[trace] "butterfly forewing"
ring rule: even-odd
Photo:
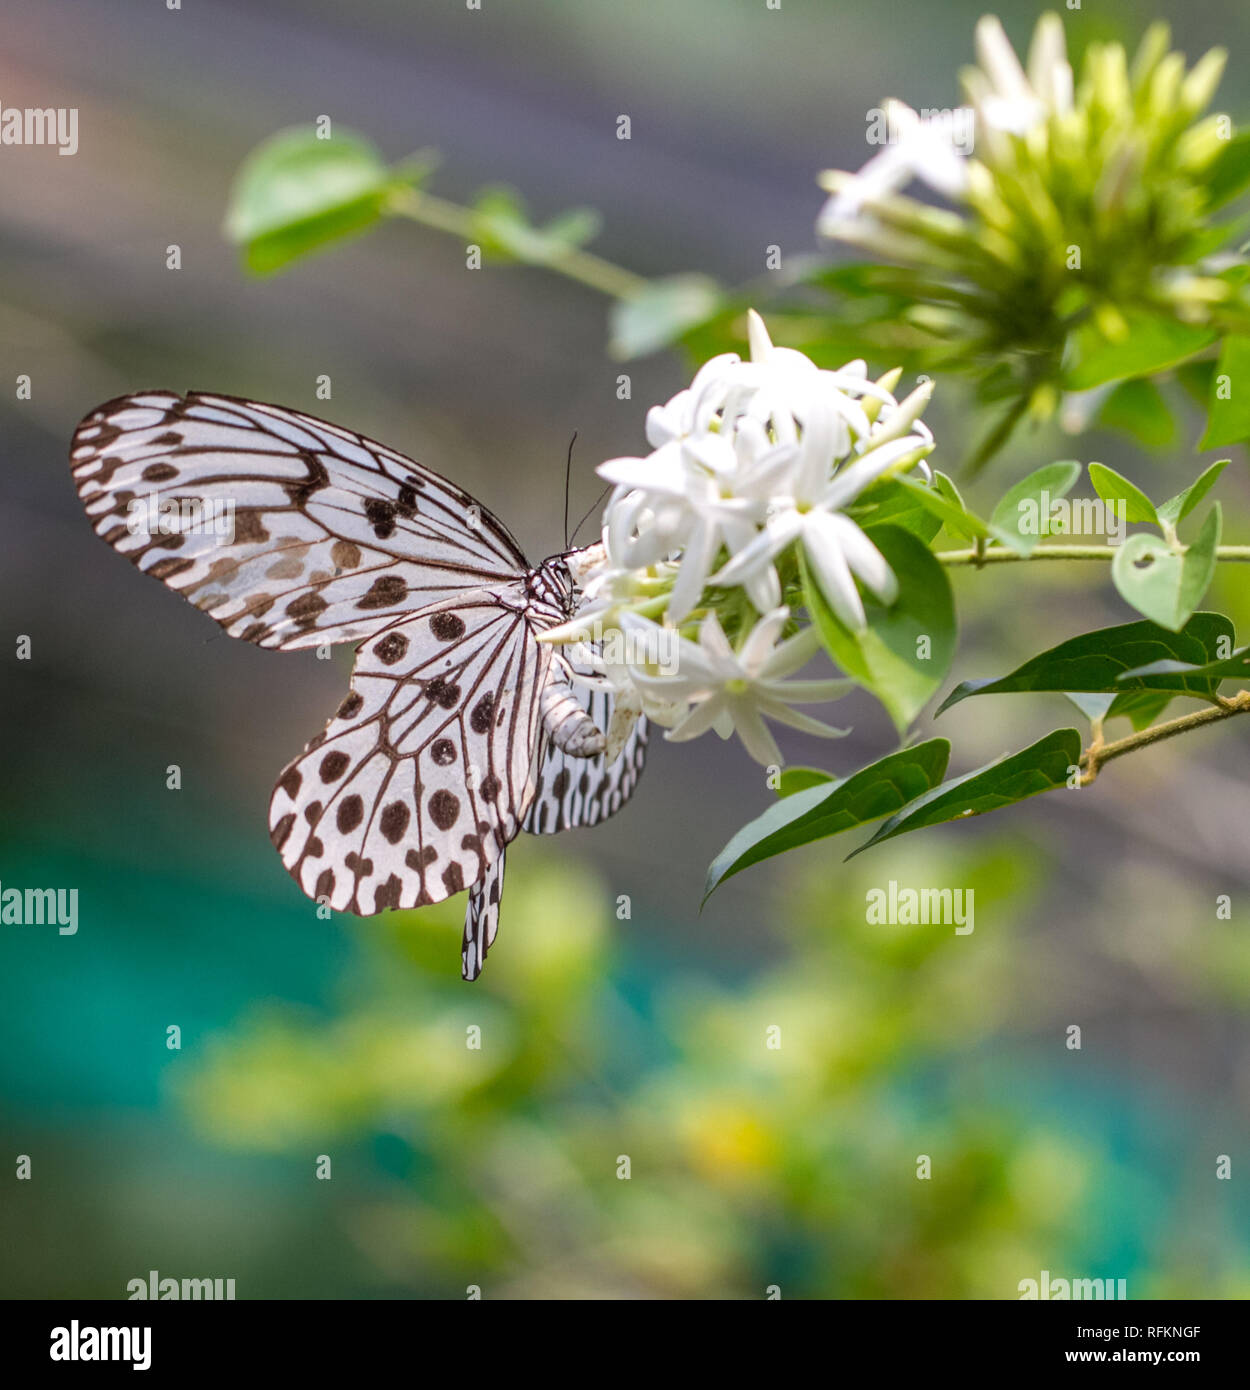
[[[97,532],[128,558],[210,614],[231,634],[267,647],[294,648],[366,638],[425,604],[524,573],[525,559],[503,525],[462,490],[391,449],[296,411],[219,396],[155,391],[124,397],[98,408],[79,425],[71,450],[75,482]]]
[[[360,648],[349,694],[323,735],[287,768],[276,787],[270,810],[271,833],[286,865],[309,896],[328,901],[331,907],[363,914],[436,902],[480,881],[516,833],[535,791],[540,698],[551,659],[550,649],[537,642],[525,612],[494,603],[453,601],[392,626]]]

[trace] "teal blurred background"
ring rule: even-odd
[[[125,3],[1,0],[3,105],[80,107],[80,153],[0,149],[0,476],[1,884],[78,888],[80,931],[0,926],[0,1290],[5,1296],[122,1297],[136,1276],[232,1277],[244,1297],[565,1297],[762,1297],[1013,1298],[1022,1278],[1126,1277],[1130,1295],[1244,1297],[1250,1290],[1250,1207],[1241,1173],[1250,1132],[1250,862],[1245,851],[1250,749],[1239,722],[1116,764],[1079,797],[1044,797],[1004,816],[929,832],[843,865],[852,842],[834,840],[738,877],[697,914],[706,863],[772,795],[735,745],[658,743],[635,801],[608,826],[513,850],[502,934],[478,986],[458,981],[461,900],[422,914],[319,921],[268,845],[264,817],[273,778],[341,699],[350,666],[236,644],[94,539],[70,486],[65,448],[77,419],[108,396],[152,386],[240,393],[324,414],[410,452],[499,511],[535,559],[560,547],[564,450],[575,429],[574,516],[596,497],[595,463],[641,447],[644,409],[684,385],[690,366],[671,355],[631,364],[632,401],[619,401],[600,299],[537,270],[467,272],[459,245],[398,224],[267,282],[246,280],[219,232],[231,176],[246,151],[275,129],[324,114],[375,139],[389,158],[431,145],[445,156],[434,189],[462,199],[487,182],[515,183],[540,218],[585,202],[605,214],[598,252],[647,275],[699,268],[734,283],[762,273],[766,246],[813,251],[818,169],[863,162],[865,112],[887,95],[948,107],[980,4],[726,2],[408,3]],[[1103,575],[1054,565],[1043,576],[994,570],[956,575],[964,634],[951,681],[1001,672],[1055,640],[1131,617]],[[1237,0],[1065,11],[1072,47],[1168,17],[1190,60],[1217,42],[1234,55],[1216,109],[1250,114],[1249,21]],[[1050,457],[1101,459],[1165,496],[1196,474],[1197,418],[1157,457],[1108,436],[1023,438],[970,493],[975,505]],[[940,721],[963,770],[1077,718],[1059,696],[963,704]],[[865,925],[865,892],[889,881],[975,890],[976,932]],[[834,713],[856,733],[839,745],[786,740],[791,759],[847,772],[893,746],[882,711],[856,696]],[[1222,487],[1229,542],[1250,541],[1250,492],[1241,450]],[[934,429],[957,459],[975,425],[938,392]],[[1211,598],[1250,633],[1250,597],[1234,565]],[[1042,7],[998,7],[1019,44]]]

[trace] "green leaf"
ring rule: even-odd
[[[509,187],[495,186],[479,192],[473,206],[472,234],[488,258],[510,260],[532,265],[546,265],[558,260],[570,250],[580,246],[597,234],[601,223],[599,215],[592,209],[576,208],[564,212],[543,227],[533,225],[519,195]]]
[[[1234,625],[1220,613],[1195,613],[1178,633],[1149,621],[1139,621],[1080,634],[1030,659],[1006,676],[998,679],[963,682],[939,707],[937,715],[972,695],[1019,693],[1060,692],[1073,696],[1082,692],[1102,692],[1118,695],[1130,689],[1167,691],[1210,698],[1216,687],[1208,678],[1141,675],[1142,668],[1165,661],[1203,665],[1218,651],[1221,640],[1231,643]],[[1078,706],[1090,716],[1090,708],[1077,700]]]
[[[866,527],[888,522],[901,525],[926,540],[932,540],[943,524],[956,534],[971,541],[989,535],[986,524],[966,508],[953,482],[942,473],[936,472],[932,487],[912,477],[903,476],[876,484],[861,495],[860,501],[871,502],[875,496],[890,500],[859,519],[861,525]],[[922,524],[916,513],[927,515],[931,521]]]
[[[687,273],[654,280],[638,294],[615,302],[610,313],[610,352],[619,359],[627,359],[652,353],[675,343],[682,335],[716,314],[721,302],[722,291],[714,280],[701,274]]]
[[[886,840],[917,829],[982,814],[1066,785],[1072,769],[1078,766],[1082,749],[1081,737],[1073,727],[1054,731],[1020,752],[1005,757],[923,794],[885,822],[867,842],[856,849],[849,858]]]
[[[1118,549],[1112,564],[1112,577],[1120,594],[1129,604],[1161,626],[1177,631],[1182,628],[1203,598],[1214,574],[1221,527],[1221,512],[1218,502],[1208,515],[1195,541],[1182,554],[1173,549],[1162,538],[1140,533],[1130,536]]]
[[[1205,180],[1208,210],[1214,210],[1233,200],[1250,187],[1250,131],[1244,131],[1231,138],[1210,166]]]
[[[1115,506],[1118,515],[1120,509],[1119,504],[1123,503],[1125,520],[1131,523],[1141,523],[1158,524],[1158,517],[1154,505],[1142,491],[1116,471],[1098,462],[1090,462],[1088,470],[1091,483],[1100,498],[1104,501]]]
[[[802,583],[805,600],[828,653],[854,681],[870,690],[884,705],[900,731],[905,729],[939,686],[953,657],[956,641],[956,622],[950,585],[944,567],[918,538],[896,526],[871,527],[868,534],[892,569],[899,583],[899,598],[889,608],[865,595],[866,627],[863,632],[852,632],[836,618],[801,559]]]
[[[933,474],[934,486],[939,494],[955,508],[957,513],[944,515],[945,523],[951,532],[970,541],[988,536],[988,529],[985,523],[968,509],[956,485],[950,477],[940,470],[934,470]]]
[[[1150,376],[1178,365],[1209,346],[1216,338],[1214,330],[1143,312],[1125,314],[1128,332],[1122,340],[1111,342],[1104,337],[1091,318],[1072,335],[1073,360],[1067,368],[1064,385],[1066,390],[1081,391],[1118,379]]]
[[[585,207],[575,207],[558,214],[545,224],[542,230],[544,237],[550,242],[565,250],[584,246],[599,234],[602,226],[602,216],[596,209]]]
[[[886,524],[898,526],[917,536],[927,544],[942,530],[943,521],[917,492],[928,492],[924,487],[915,488],[902,478],[880,481],[864,491],[848,511],[861,527]]]
[[[1042,537],[1052,534],[1049,513],[1051,503],[1066,496],[1081,475],[1081,465],[1074,461],[1062,461],[1045,465],[1028,475],[1009,490],[995,507],[989,522],[989,532],[996,539],[1017,553],[1029,555]]]
[[[824,770],[804,767],[788,767],[781,771],[777,792],[778,796],[783,798],[804,790],[836,780],[832,774]]]
[[[1215,462],[1206,469],[1190,487],[1161,505],[1157,510],[1159,519],[1174,527],[1189,514],[1208,493],[1231,460],[1226,459]]]
[[[1103,403],[1097,414],[1096,421],[1101,426],[1122,431],[1137,439],[1143,446],[1153,449],[1165,448],[1175,440],[1176,422],[1159,388],[1150,380],[1138,378],[1125,381],[1114,388]]]
[[[1250,672],[1250,646],[1233,652],[1227,657],[1214,659],[1200,664],[1191,664],[1177,659],[1161,659],[1127,671],[1121,679],[1123,683],[1158,686],[1167,680],[1181,679],[1194,684],[1209,683],[1212,692],[1221,681],[1229,679],[1246,679]]]
[[[1225,339],[1210,389],[1207,427],[1198,447],[1202,450],[1218,448],[1250,440],[1250,336],[1234,335]]]
[[[1176,379],[1189,397],[1204,409],[1207,405],[1217,364],[1215,360],[1208,358],[1191,361],[1180,365],[1175,372]]]
[[[738,831],[709,867],[703,901],[726,879],[763,860],[894,813],[916,797],[938,785],[946,769],[951,745],[944,739],[934,739],[895,752],[843,780],[810,787],[790,794]]]
[[[1131,691],[1115,697],[1106,715],[1107,720],[1121,715],[1127,717],[1135,730],[1140,730],[1152,724],[1170,703],[1173,697],[1165,692],[1146,690],[1142,691]]]
[[[243,248],[246,266],[256,274],[272,273],[314,250],[363,231],[383,216],[386,199],[398,188],[415,183],[429,171],[429,164],[414,164],[392,172],[369,141],[341,128],[330,139],[319,139],[311,128],[299,127],[276,133],[251,152],[241,165],[232,188],[225,223],[227,239]]]

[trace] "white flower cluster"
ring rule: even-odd
[[[1044,14],[1039,21],[1023,68],[998,18],[986,15],[976,25],[975,38],[978,66],[965,71],[962,78],[983,156],[992,161],[1006,153],[1008,138],[1024,136],[1051,116],[1070,113],[1073,103],[1073,73],[1067,57],[1063,23],[1055,13]],[[888,126],[898,137],[854,174],[827,170],[820,182],[833,193],[818,216],[817,231],[826,237],[868,246],[882,230],[872,218],[873,205],[899,192],[916,179],[947,198],[959,200],[977,173],[965,150],[957,148],[948,111],[921,116],[902,102],[887,103]]]
[[[575,655],[615,691],[618,718],[609,732],[609,752],[618,746],[639,711],[668,728],[670,739],[689,739],[711,728],[726,738],[736,730],[752,756],[767,764],[782,761],[763,716],[827,737],[841,733],[789,707],[827,700],[846,692],[845,680],[788,680],[821,646],[815,628],[793,631],[788,600],[799,588],[799,555],[839,622],[860,631],[867,621],[858,583],[886,604],[897,595],[896,578],[875,545],[845,511],[870,484],[918,465],[933,448],[932,435],[919,418],[933,390],[926,382],[900,403],[891,393],[900,373],[869,381],[863,360],[825,371],[800,352],[773,346],[762,319],[749,314],[750,361],[728,353],[705,363],[688,388],[649,412],[645,426],[651,454],[607,460],[597,471],[615,487],[605,512],[602,541],[574,558],[574,574],[586,598],[572,621],[546,635],[549,641],[582,643]],[[662,638],[677,638],[676,661],[661,662]],[[617,629],[628,641],[604,644],[605,630]]]

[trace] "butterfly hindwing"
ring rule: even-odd
[[[362,915],[441,900],[480,881],[518,830],[535,790],[541,694],[551,659],[550,649],[537,642],[525,612],[484,599],[473,602],[450,602],[397,623],[359,648],[350,694],[324,732],[280,777],[270,806],[270,831],[287,867],[309,896]]]
[[[502,852],[488,868],[485,877],[470,891],[466,914],[462,952],[462,976],[467,981],[474,981],[481,972],[487,953],[494,942],[498,930],[506,854]]]
[[[422,606],[470,589],[519,577],[526,561],[505,528],[465,492],[401,454],[347,430],[292,410],[222,396],[152,391],[124,397],[97,408],[78,425],[70,453],[79,494],[98,533],[142,570],[160,579],[217,620],[229,634],[267,647],[294,648],[366,638]]]

